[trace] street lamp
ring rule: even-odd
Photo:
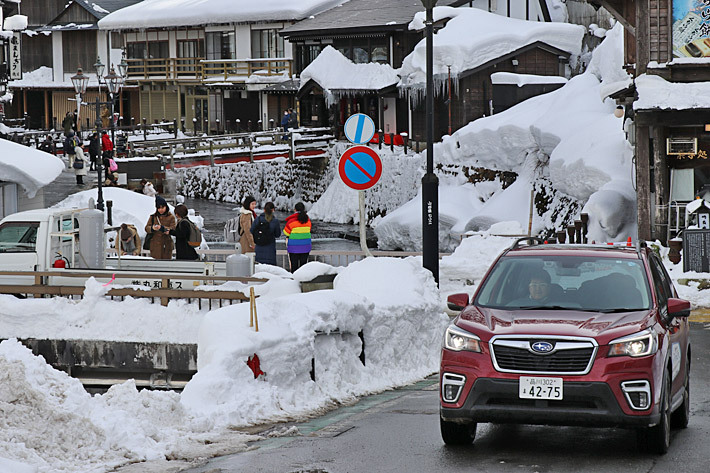
[[[122,53],[122,58],[120,63],[118,65],[119,74],[125,79],[127,76],[128,70],[128,66],[129,66],[126,60],[126,52],[124,49]]]
[[[80,66],[77,71],[77,74],[71,77],[71,81],[73,85],[76,94],[77,114],[77,132],[79,131],[80,125],[80,120],[81,98],[86,91],[87,86],[89,81],[89,77],[83,74],[82,68]]]
[[[433,87],[433,8],[438,0],[422,0],[422,4],[426,9],[426,17],[425,21],[426,31],[426,118],[427,140],[427,170],[422,179],[422,245],[423,267],[430,270],[438,286],[439,280],[439,262],[438,255],[439,251],[438,228],[438,176],[434,173],[433,162],[433,146],[434,124],[433,117],[434,109],[433,96],[434,92]]]

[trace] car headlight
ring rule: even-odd
[[[641,332],[613,340],[609,344],[609,356],[624,356],[639,357],[653,354],[657,351],[658,345],[658,340],[656,332],[650,328]]]
[[[458,327],[452,324],[446,330],[444,341],[445,348],[455,351],[464,351],[481,352],[480,344],[480,340],[477,336]]]

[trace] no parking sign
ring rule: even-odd
[[[339,162],[338,170],[341,178],[345,184],[354,189],[359,190],[369,189],[377,183],[382,173],[382,164],[379,155],[373,150],[366,146],[353,146],[344,152]]]

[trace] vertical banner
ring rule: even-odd
[[[710,0],[673,0],[673,25],[672,36],[674,57],[710,57]]]
[[[15,32],[9,42],[9,56],[8,60],[9,64],[9,80],[18,80],[22,78],[21,57],[21,32]]]

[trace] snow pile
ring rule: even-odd
[[[506,220],[517,220],[523,229],[528,227],[531,192],[535,185],[535,195],[541,197],[545,182],[550,182],[545,194],[560,209],[574,209],[585,203],[584,211],[590,214],[590,241],[617,241],[636,234],[635,195],[631,184],[633,151],[622,130],[622,120],[613,116],[615,104],[611,99],[600,101],[600,89],[605,82],[617,82],[625,74],[620,67],[623,50],[621,41],[623,29],[618,23],[599,48],[595,49],[588,72],[571,79],[562,87],[552,92],[529,99],[501,113],[473,121],[434,146],[434,161],[445,165],[474,167],[515,172],[519,175],[515,183],[490,197],[475,185],[483,201],[475,205],[468,204],[448,211],[446,204],[440,204],[442,214],[457,212],[470,218],[464,230],[485,230],[494,223]],[[377,226],[376,233],[387,238],[387,248],[421,248],[420,230],[411,226],[421,227],[421,206],[413,203],[388,214]],[[555,228],[564,223],[553,211],[542,215],[536,211],[533,217],[532,234]],[[445,196],[449,185],[459,186],[460,182],[440,174],[440,194]],[[441,247],[446,249],[446,218],[442,227]],[[452,232],[459,227],[451,225]]]
[[[64,164],[61,159],[50,154],[0,138],[0,175],[2,181],[16,183],[24,189],[29,198],[33,198],[39,189],[55,180],[64,169]]]
[[[434,22],[450,18],[446,26],[434,35],[434,61],[433,74],[444,77],[451,65],[451,74],[454,79],[462,73],[518,50],[523,47],[539,41],[574,55],[579,55],[585,30],[582,26],[563,23],[548,23],[515,19],[487,12],[477,8],[435,7],[433,11]],[[418,43],[413,52],[404,59],[400,72],[401,80],[399,85],[403,87],[424,88],[426,77],[426,39]],[[420,30],[424,28],[425,12],[418,12],[409,26],[409,30]]]
[[[412,382],[437,370],[440,338],[449,319],[442,312],[437,289],[431,276],[416,259],[405,260],[368,258],[342,269],[334,281],[334,289],[258,299],[257,309],[259,332],[249,327],[250,317],[248,304],[236,305],[213,311],[206,316],[199,333],[198,372],[183,391],[182,402],[194,414],[224,426],[256,423],[264,419],[283,420],[328,406],[333,399],[345,399]],[[256,379],[246,362],[255,353],[265,375]],[[360,361],[362,343],[357,333],[362,331],[365,342],[365,366]],[[315,359],[315,383],[310,379],[311,359]],[[390,282],[398,280],[397,290],[393,292]]]
[[[181,450],[189,449],[216,435],[190,434],[191,431],[208,430],[187,415],[176,393],[138,391],[132,381],[112,387],[105,395],[93,397],[86,393],[79,381],[47,365],[42,357],[36,357],[13,338],[0,343],[0,410],[3,414],[0,420],[0,466],[14,462],[27,465],[10,471],[16,472],[29,471],[52,472],[107,471],[125,463],[163,458],[169,455],[179,455]],[[250,438],[244,435],[241,442],[245,442]]]
[[[19,14],[5,18],[4,23],[3,29],[9,31],[21,31],[26,29],[28,24],[28,17],[25,15],[20,15]]]
[[[364,91],[376,91],[395,84],[399,81],[399,77],[394,69],[388,64],[369,63],[365,64],[355,64],[331,46],[326,46],[312,63],[307,66],[300,75],[301,88],[310,80],[316,81],[324,91],[327,105],[331,105],[341,98],[348,95],[360,94]]]
[[[635,110],[648,110],[652,109],[671,110],[682,110],[702,108],[710,108],[710,82],[699,82],[687,83],[669,82],[659,76],[644,74],[635,79],[638,98],[633,105]]]
[[[146,0],[116,11],[106,16],[97,23],[102,30],[124,29],[138,29],[150,27],[176,27],[215,24],[256,22],[267,22],[303,19],[342,4],[348,0],[263,0],[259,2],[248,0]]]

